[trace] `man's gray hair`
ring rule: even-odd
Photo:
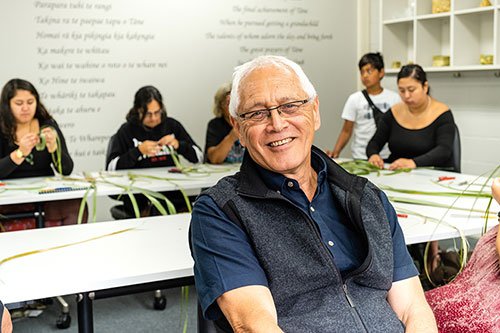
[[[296,74],[303,89],[310,99],[316,95],[316,90],[300,66],[296,63],[283,56],[264,55],[255,58],[241,65],[236,67],[234,71],[230,99],[229,110],[232,117],[237,119],[237,112],[240,102],[240,82],[249,74],[256,69],[268,67],[277,67],[292,72]]]

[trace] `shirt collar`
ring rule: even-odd
[[[266,169],[258,165],[257,169],[262,178],[264,182],[271,190],[276,191],[280,190],[287,185],[290,181],[294,183],[294,185],[298,187],[298,184],[296,180],[288,178],[283,175]],[[317,172],[317,178],[318,190],[325,180],[327,176],[327,167],[326,163],[320,155],[316,152],[312,150],[311,157],[311,164],[312,168]]]

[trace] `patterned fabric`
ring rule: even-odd
[[[499,258],[496,248],[496,237],[498,230],[498,225],[483,236],[478,242],[469,262],[461,274],[449,284],[426,292],[426,297],[435,315],[440,333],[487,333],[500,332],[500,271]]]

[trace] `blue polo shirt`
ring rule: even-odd
[[[222,314],[215,300],[226,291],[249,285],[258,285],[269,286],[266,277],[256,257],[247,234],[227,217],[209,196],[201,195],[195,203],[191,219],[192,251],[195,262],[194,270],[199,300],[206,318],[213,320],[219,318]],[[259,171],[264,181],[269,188],[278,192],[309,216],[317,225],[324,243],[332,255],[334,262],[343,276],[361,265],[366,255],[366,250],[360,238],[348,223],[348,218],[334,198],[327,180],[326,164],[321,157],[313,152],[311,164],[317,174],[318,187],[312,201],[309,201],[296,180],[290,179],[262,168]],[[381,191],[381,199],[388,218],[393,240],[394,265],[393,282],[419,275],[407,251],[402,231],[397,221],[397,215],[385,195]]]

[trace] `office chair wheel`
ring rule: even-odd
[[[71,321],[71,317],[69,313],[62,313],[59,317],[56,322],[56,327],[59,329],[66,329],[70,327]]]
[[[154,300],[154,309],[157,310],[163,310],[166,308],[167,302],[166,297],[162,295],[161,297],[155,297]]]

